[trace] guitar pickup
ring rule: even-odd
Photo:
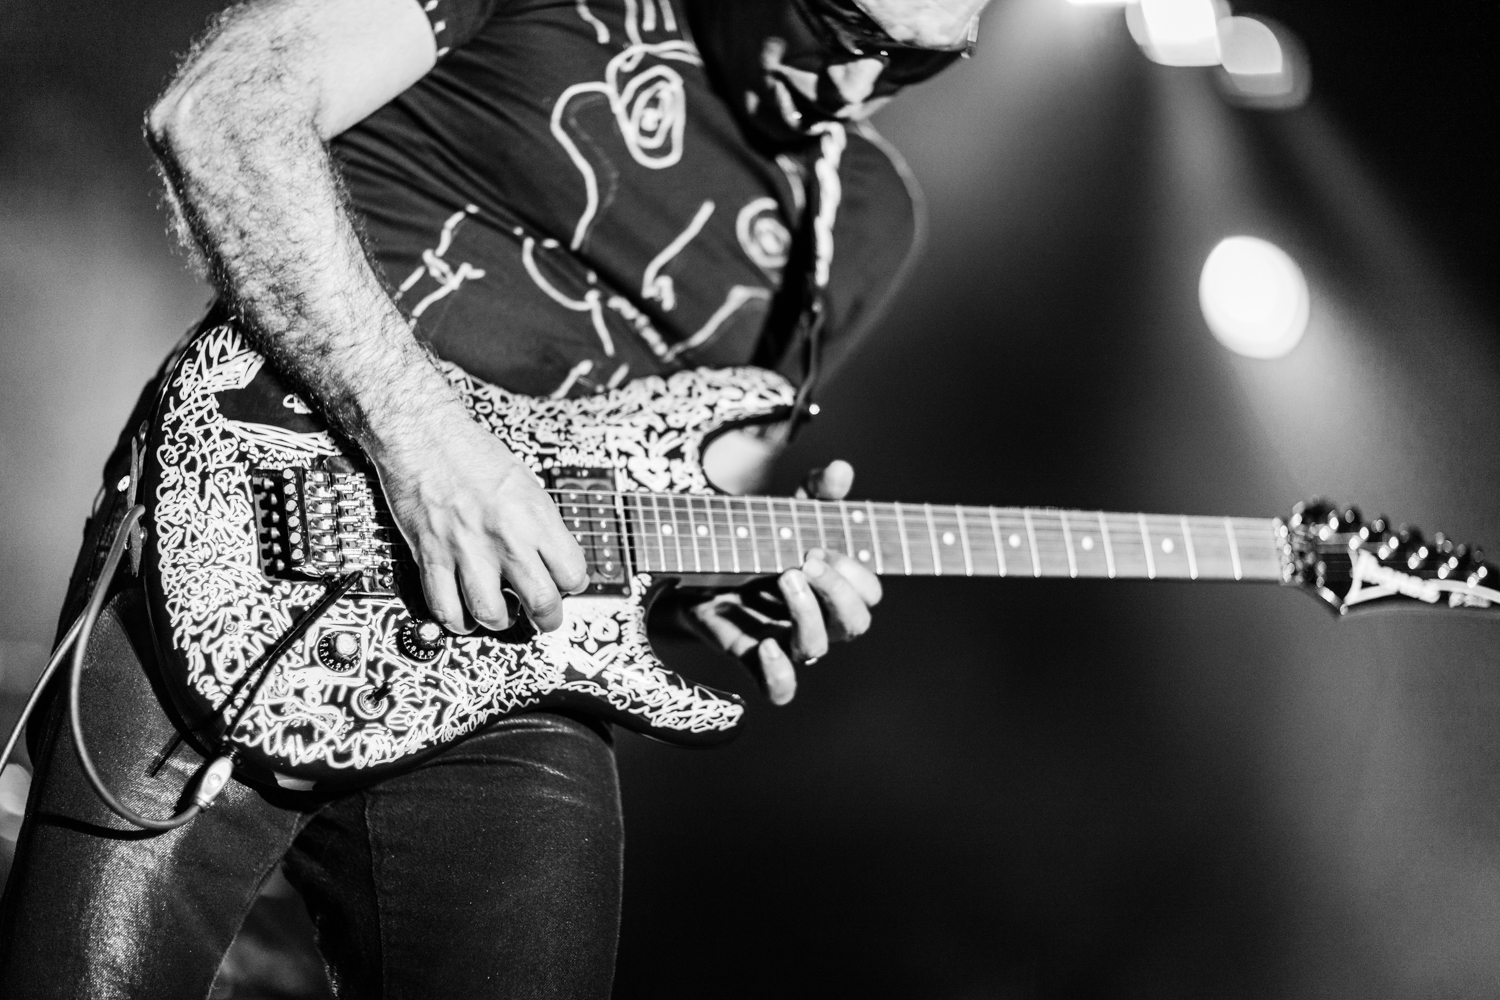
[[[617,502],[618,496],[613,470],[566,467],[552,470],[550,492],[568,528],[584,551],[589,582],[584,593],[596,594],[625,595],[629,593],[628,550],[620,528]]]

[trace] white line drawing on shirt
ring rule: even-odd
[[[624,318],[658,358],[668,358],[670,349],[665,340],[652,324],[649,318],[630,300],[620,295],[611,295],[605,304]]]
[[[714,212],[715,206],[713,200],[705,200],[687,227],[653,258],[644,270],[641,293],[643,299],[660,301],[663,311],[671,311],[676,307],[675,286],[671,276],[660,274],[661,269],[673,260],[702,229]]]
[[[606,356],[613,357],[616,353],[613,341],[604,319],[600,291],[596,288],[590,288],[581,300],[573,299],[562,293],[543,276],[535,260],[535,249],[537,242],[532,236],[525,236],[522,247],[522,262],[529,275],[538,288],[560,305],[570,310],[590,313],[592,321]],[[556,240],[546,239],[541,242],[543,249],[552,249],[560,246]]]
[[[791,242],[791,234],[780,218],[780,205],[773,197],[758,197],[747,203],[739,212],[736,221],[736,235],[742,250],[762,271],[773,272],[780,271],[787,263]]]
[[[594,28],[598,44],[603,45],[608,44],[611,36],[606,25],[593,15],[588,5],[588,0],[576,0],[576,9],[580,18]]]
[[[661,20],[661,31],[676,34],[678,29],[674,10],[669,0],[643,0],[641,8],[637,8],[635,0],[625,0],[625,30],[629,44],[642,44],[641,32],[654,32],[657,28],[658,13]],[[576,9],[579,17],[595,29],[597,42],[602,45],[608,44],[611,37],[607,26],[595,16],[589,8],[587,0],[576,0]]]
[[[583,359],[573,366],[561,384],[550,393],[550,398],[557,399],[566,396],[580,379],[592,371],[594,363],[589,359]]]
[[[643,66],[648,58],[698,65],[703,64],[693,44],[681,39],[652,44],[634,43],[610,59],[605,71],[605,80],[575,84],[562,91],[551,114],[551,131],[584,179],[586,205],[576,225],[569,248],[576,250],[581,246],[599,208],[599,189],[595,170],[564,127],[564,117],[570,102],[582,94],[597,93],[606,97],[629,155],[641,166],[656,170],[671,168],[681,161],[687,110],[685,82],[675,68],[658,62]]]
[[[759,300],[769,300],[772,296],[768,289],[753,286],[735,285],[730,290],[723,304],[709,318],[701,328],[685,340],[671,347],[664,356],[665,360],[674,360],[684,352],[701,346],[714,336],[725,321],[747,303]]]
[[[486,272],[466,262],[461,262],[455,270],[444,258],[451,246],[454,235],[459,225],[469,215],[477,215],[479,211],[476,205],[470,204],[449,217],[442,226],[437,247],[422,251],[423,264],[415,269],[401,284],[394,298],[397,302],[425,275],[431,276],[439,287],[419,301],[410,314],[413,319],[420,317],[431,304],[455,292],[465,281],[484,278]]]

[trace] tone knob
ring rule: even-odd
[[[347,631],[326,631],[320,638],[318,644],[318,656],[323,665],[334,670],[348,670],[359,662],[361,651],[361,644],[357,634]]]
[[[437,657],[445,645],[446,637],[443,628],[434,621],[413,619],[406,622],[401,628],[398,641],[403,653],[414,660],[427,661]]]

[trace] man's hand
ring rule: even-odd
[[[872,608],[881,600],[882,588],[877,577],[856,560],[843,553],[811,549],[801,567],[786,571],[771,584],[757,584],[721,594],[685,610],[691,624],[705,637],[758,672],[773,703],[786,705],[796,693],[796,665],[811,663],[827,653],[830,642],[851,640],[869,630]],[[808,476],[808,487],[796,495],[835,500],[845,497],[853,483],[853,469],[847,462],[836,461]]]
[[[587,584],[586,563],[580,546],[567,529],[555,505],[525,465],[456,404],[442,409],[418,426],[404,431],[394,445],[387,440],[373,455],[393,513],[411,547],[421,573],[424,592],[435,619],[451,631],[467,635],[478,625],[498,632],[514,624],[502,593],[502,582],[514,591],[538,629],[551,631],[563,621],[561,595],[580,592]]]

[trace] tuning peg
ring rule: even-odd
[[[1378,544],[1383,541],[1389,530],[1389,519],[1386,515],[1382,514],[1361,527],[1359,532],[1362,539]]]
[[[1482,549],[1476,547],[1471,550],[1472,567],[1467,577],[1467,584],[1472,587],[1478,586],[1495,587],[1497,583],[1497,579],[1500,575],[1494,566],[1484,561],[1484,554]]]
[[[1296,503],[1293,508],[1289,523],[1292,528],[1315,524],[1326,523],[1329,515],[1334,509],[1332,505],[1323,498],[1313,498],[1313,499]]]
[[[1455,545],[1450,539],[1442,538],[1438,545],[1439,562],[1436,569],[1439,579],[1464,578],[1473,568],[1473,559],[1466,545],[1459,544]]]
[[[1403,525],[1396,534],[1397,543],[1392,550],[1392,554],[1400,554],[1408,569],[1415,571],[1421,568],[1431,554],[1432,550],[1420,529],[1413,526]]]

